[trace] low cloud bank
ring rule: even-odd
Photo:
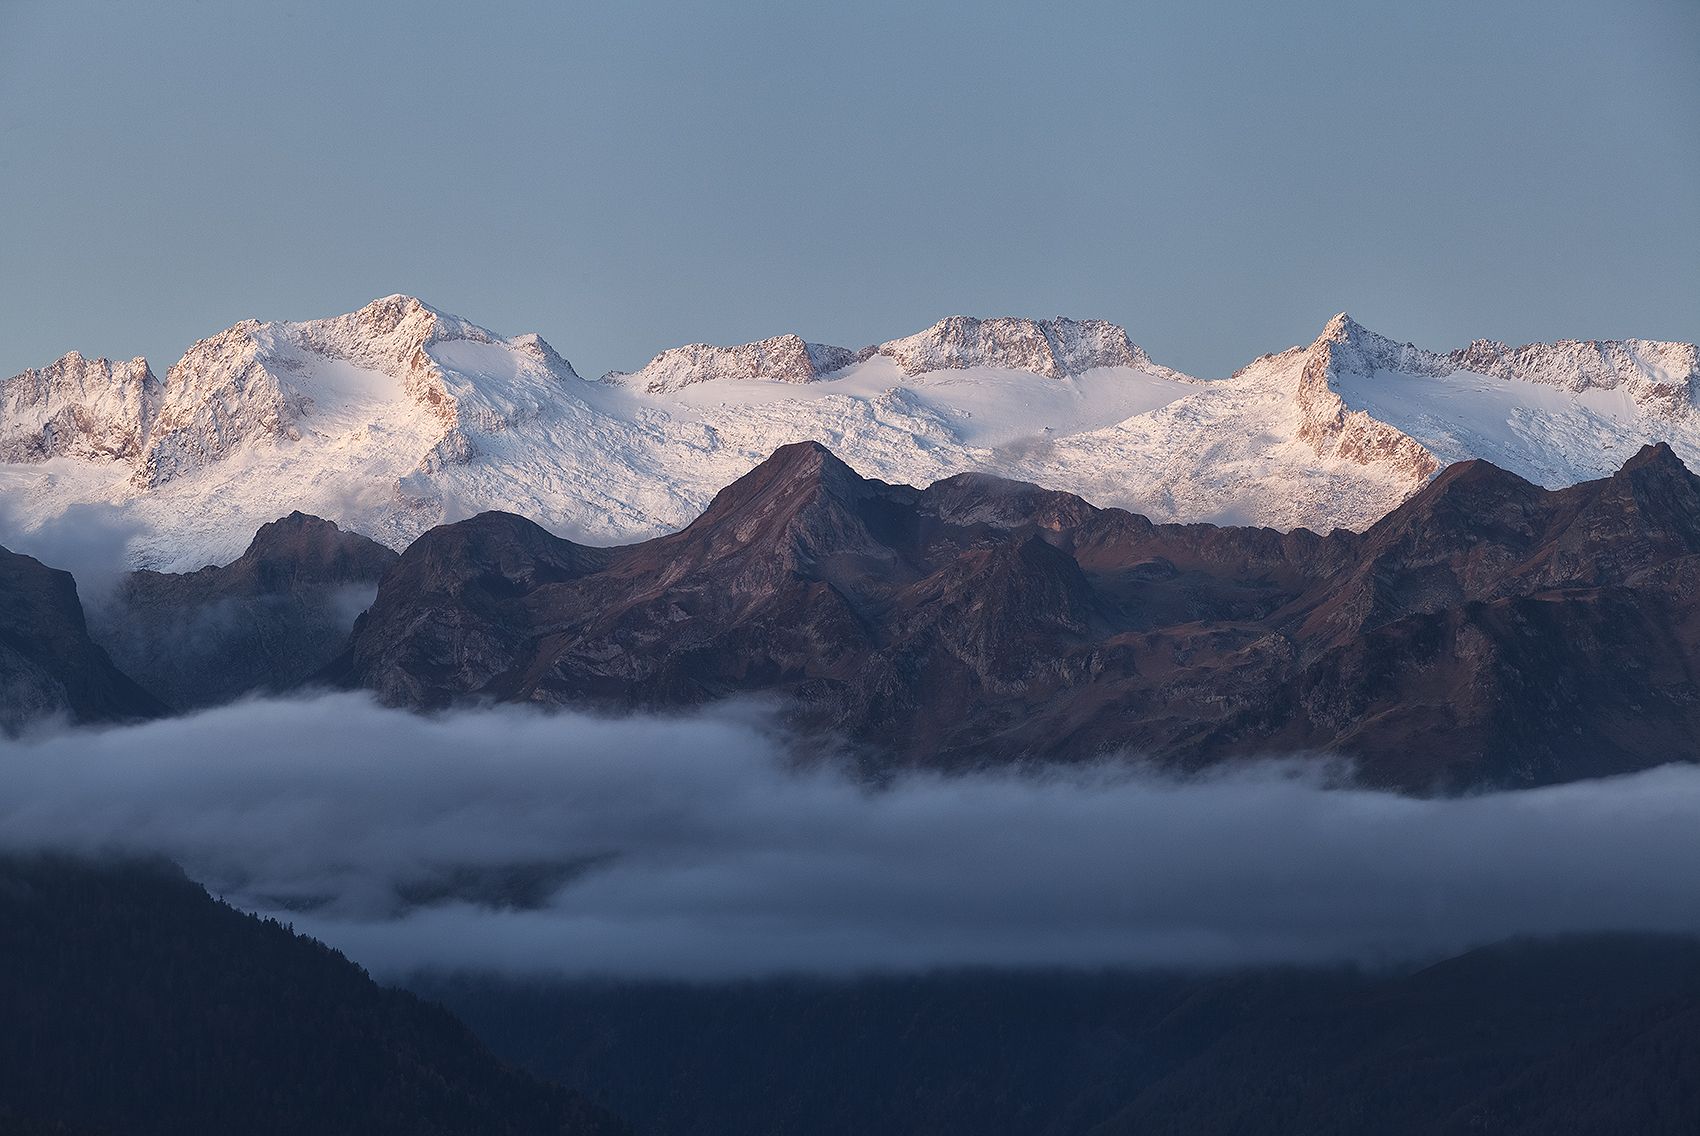
[[[255,702],[143,726],[42,736],[0,750],[0,847],[166,853],[233,903],[279,914],[385,975],[434,966],[564,974],[719,978],[783,972],[839,973],[946,966],[1193,966],[1413,959],[1515,935],[1610,929],[1700,932],[1700,767],[1670,766],[1619,779],[1462,799],[1420,800],[1329,786],[1312,766],[1274,762],[1181,782],[1121,764],[1040,774],[906,775],[877,790],[852,781],[832,761],[798,771],[758,711],[737,708],[694,717],[612,719],[505,709],[422,717],[380,708],[356,695]]]

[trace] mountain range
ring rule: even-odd
[[[785,442],[818,440],[868,476],[921,485],[969,471],[1020,479],[1167,522],[1214,522],[1326,531],[1366,528],[1452,463],[1480,457],[1548,489],[1606,475],[1647,442],[1666,441],[1683,459],[1700,462],[1700,420],[1694,408],[1700,353],[1694,344],[1623,340],[1509,346],[1483,340],[1443,354],[1392,341],[1340,314],[1309,344],[1260,357],[1225,379],[1201,380],[1155,363],[1117,325],[1097,320],[949,317],[911,336],[853,350],[786,335],[728,348],[701,344],[665,350],[639,370],[588,381],[537,335],[504,337],[399,294],[339,317],[294,323],[245,321],[193,345],[160,379],[144,359],[116,362],[74,354],[0,382],[0,486],[11,531],[26,534],[78,505],[118,510],[129,566],[176,572],[232,561],[283,502],[399,550],[434,525],[491,510],[514,512],[588,545],[624,543],[682,529],[719,491]]]
[[[787,335],[743,345],[672,348],[638,371],[586,380],[536,335],[505,338],[400,295],[328,321],[239,325],[197,344],[160,380],[147,363],[66,358],[0,383],[0,521],[25,538],[59,522],[123,534],[110,590],[0,547],[0,739],[54,723],[122,723],[331,685],[420,712],[487,703],[667,714],[746,697],[772,704],[800,753],[847,754],[871,786],[901,771],[1056,765],[1129,755],[1184,774],[1269,755],[1344,757],[1356,783],[1420,796],[1551,785],[1700,759],[1700,483],[1695,345],[1620,341],[1423,351],[1336,316],[1318,338],[1211,381],[1166,369],[1106,321],[950,318],[907,338],[850,350]],[[621,1132],[604,1099],[651,1131],[1439,1132],[1691,1131],[1696,1099],[1694,942],[1630,936],[1487,947],[1420,971],[1178,974],[935,974],[834,983],[564,984],[416,974],[411,985],[463,1013],[510,1069],[444,1011],[379,986],[327,947],[221,905],[170,866],[0,852],[0,987],[15,1028],[0,1035],[0,1133],[218,1131]],[[408,901],[497,903],[562,887],[564,869],[521,865],[518,874],[455,870]]]
[[[321,683],[369,690],[387,704],[423,709],[495,701],[632,711],[690,708],[741,695],[776,699],[792,728],[850,740],[875,773],[904,765],[951,769],[1001,762],[1074,762],[1126,751],[1184,769],[1268,754],[1318,752],[1353,757],[1365,782],[1412,792],[1537,785],[1617,773],[1700,756],[1700,481],[1665,444],[1645,447],[1610,476],[1551,491],[1479,459],[1454,463],[1364,533],[1166,524],[1060,492],[980,474],[953,475],[922,489],[864,477],[816,442],[788,444],[715,496],[703,514],[679,532],[615,548],[573,543],[514,513],[491,512],[433,528],[400,553],[299,512],[264,527],[231,565],[178,574],[133,571],[86,624],[69,576],[15,555],[0,638],[37,692],[11,706],[16,718],[45,710],[87,722],[142,717]]]
[[[864,478],[815,442],[788,445],[724,491],[684,531],[634,545],[603,549],[568,542],[513,514],[492,513],[432,530],[401,554],[328,677],[398,704],[432,709],[468,699],[647,709],[697,705],[740,693],[780,696],[795,722],[874,746],[880,761],[952,768],[999,760],[1073,761],[1125,750],[1188,767],[1282,751],[1350,754],[1371,782],[1412,790],[1550,783],[1695,758],[1700,726],[1700,482],[1666,445],[1647,446],[1610,477],[1549,491],[1480,460],[1456,463],[1363,534],[1163,524],[1062,493],[978,474],[954,475],[923,490]]]

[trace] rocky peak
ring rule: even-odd
[[[512,513],[493,511],[431,529],[407,548],[397,565],[394,596],[404,598],[427,593],[459,596],[472,583],[479,590],[502,597],[520,596],[543,584],[574,579],[605,566],[609,556],[606,550],[584,546],[557,536],[532,521]]]
[[[146,439],[139,455],[135,481],[150,488],[224,457],[250,439],[297,440],[302,437],[295,421],[306,407],[299,398],[291,400],[289,386],[271,357],[269,326],[246,319],[217,334],[197,341],[166,374],[157,410],[143,425]]]
[[[352,313],[323,320],[307,321],[301,326],[312,325],[312,331],[330,338],[344,332],[349,340],[378,341],[391,340],[405,346],[418,346],[440,336],[457,338],[467,337],[467,333],[489,335],[463,321],[447,315],[416,297],[400,294],[394,294],[374,300]]]
[[[1470,599],[1490,598],[1514,569],[1537,550],[1551,525],[1554,507],[1551,495],[1537,486],[1484,460],[1455,462],[1364,534],[1355,561],[1307,616],[1304,633],[1329,641],[1347,639],[1413,614],[1447,609]]]
[[[236,577],[250,578],[264,591],[287,590],[303,583],[322,584],[377,581],[398,558],[398,553],[357,533],[344,531],[331,521],[297,511],[261,527],[243,555],[225,570]]]
[[[1514,348],[1498,341],[1479,339],[1445,357],[1459,369],[1506,379],[1540,383],[1575,393],[1591,390],[1625,390],[1640,410],[1652,417],[1669,420],[1692,413],[1695,388],[1700,377],[1700,346],[1690,343],[1637,340],[1561,340],[1554,343],[1536,343]]]
[[[1545,522],[1541,516],[1550,509],[1549,497],[1540,487],[1485,460],[1471,460],[1450,464],[1416,494],[1366,531],[1361,545],[1366,562],[1391,555],[1404,568],[1468,554],[1472,549],[1488,545],[1525,549],[1535,540]]]
[[[1341,311],[1326,324],[1321,335],[1303,352],[1296,398],[1300,413],[1299,438],[1311,444],[1322,458],[1336,458],[1362,465],[1383,465],[1416,489],[1441,467],[1437,458],[1413,438],[1361,411],[1349,410],[1335,386],[1342,374],[1373,374],[1381,370],[1436,376],[1451,373],[1455,368],[1442,357],[1408,344],[1399,344],[1366,328]]]
[[[768,592],[789,576],[817,574],[837,558],[861,556],[890,564],[894,560],[893,502],[911,502],[919,491],[862,477],[818,442],[806,441],[779,447],[766,461],[716,495],[704,513],[682,531],[653,542],[670,554],[668,577],[716,563],[725,565],[737,587],[755,594]]]
[[[701,382],[736,379],[753,379],[793,383],[808,383],[841,369],[855,361],[856,353],[841,347],[807,342],[793,333],[735,346],[718,346],[700,343],[664,350],[639,371],[627,376],[609,375],[604,378],[617,378],[647,393],[665,393]]]
[[[167,375],[157,416],[149,423],[136,480],[150,487],[222,459],[244,444],[299,441],[313,413],[313,400],[296,378],[324,359],[348,363],[392,377],[412,402],[434,421],[442,436],[425,461],[429,467],[468,461],[477,451],[462,422],[464,403],[478,402],[477,420],[499,431],[513,401],[466,380],[453,365],[455,344],[475,344],[505,350],[528,361],[522,368],[540,372],[551,383],[578,377],[569,364],[536,334],[509,340],[409,296],[392,294],[342,316],[302,322],[260,323],[249,319],[193,345]]]
[[[1443,376],[1457,369],[1447,358],[1409,343],[1400,343],[1364,327],[1342,311],[1330,319],[1309,350],[1314,357],[1326,356],[1328,367],[1335,371],[1365,374],[1380,370],[1388,370],[1420,375]]]
[[[112,601],[93,610],[94,633],[125,670],[179,711],[222,703],[257,690],[279,691],[296,687],[337,655],[358,612],[369,604],[378,584],[399,558],[394,551],[323,519],[296,511],[259,528],[245,552],[230,563],[182,573],[136,571],[125,576]]]
[[[1455,463],[1365,533],[1357,565],[1312,616],[1352,634],[1402,617],[1542,587],[1589,587],[1624,584],[1700,550],[1700,482],[1666,444],[1645,447],[1612,476],[1551,492],[1481,459]]]
[[[1686,477],[1692,476],[1687,467],[1666,442],[1660,441],[1645,445],[1621,467],[1619,474],[1632,474],[1641,470],[1652,470],[1664,475]]]
[[[1674,557],[1700,551],[1700,478],[1696,478],[1668,445],[1660,442],[1645,446],[1609,478],[1581,484],[1560,492],[1564,499],[1580,504],[1567,536],[1558,543],[1566,576],[1591,581],[1602,578],[1619,580]]]
[[[1046,320],[1006,317],[983,319],[961,315],[948,317],[914,335],[882,343],[866,352],[891,357],[906,375],[981,366],[1029,371],[1053,379],[1073,377],[1097,367],[1132,367],[1154,369],[1146,353],[1130,341],[1122,327],[1102,320],[1073,320],[1062,317]]]
[[[45,367],[26,371],[0,381],[0,462],[34,462],[62,456],[90,460],[110,459],[131,460],[138,455],[143,444],[144,424],[159,396],[160,385],[144,358],[116,362],[105,358],[89,359],[74,350]]]
[[[757,520],[778,515],[788,516],[807,505],[829,500],[842,505],[853,505],[873,487],[884,487],[884,483],[864,479],[821,443],[811,440],[779,446],[766,460],[714,496],[707,510],[684,533],[718,527],[735,517],[740,534],[752,530]]]
[[[566,361],[535,332],[508,339],[459,317],[444,312],[415,297],[397,294],[375,300],[355,312],[331,318],[294,323],[263,325],[284,330],[285,338],[320,353],[405,377],[410,370],[431,366],[420,354],[433,345],[458,342],[509,346],[562,367],[571,377],[577,377]]]
[[[1444,532],[1453,532],[1460,544],[1472,541],[1495,518],[1502,515],[1508,505],[1521,509],[1525,503],[1544,499],[1544,491],[1531,482],[1486,460],[1474,459],[1449,464],[1417,493],[1365,532],[1364,547],[1372,552],[1396,539],[1404,539],[1416,532],[1429,540]],[[1456,525],[1468,525],[1470,532],[1454,532]]]
[[[567,360],[537,333],[524,333],[508,340],[508,345],[548,365],[551,369],[562,373],[562,377],[578,377],[568,360]]]

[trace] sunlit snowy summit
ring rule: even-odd
[[[641,369],[588,381],[538,335],[503,336],[399,294],[343,316],[302,322],[243,322],[196,343],[160,378],[142,358],[119,363],[75,354],[0,381],[0,504],[13,528],[31,529],[78,507],[120,507],[134,564],[177,570],[233,559],[259,525],[297,508],[400,547],[435,524],[492,508],[521,513],[581,542],[610,544],[662,534],[688,523],[716,493],[786,442],[820,440],[866,476],[918,484],[974,469],[1038,483],[1165,520],[1249,523],[1282,528],[1364,528],[1451,462],[1478,456],[1551,488],[1607,474],[1646,441],[1667,440],[1684,459],[1700,463],[1700,425],[1694,403],[1700,352],[1693,343],[1574,341],[1513,347],[1483,340],[1444,354],[1392,341],[1339,314],[1312,343],[1259,358],[1225,379],[1201,380],[1155,363],[1118,325],[1098,320],[948,317],[913,335],[853,350],[786,334],[733,347],[698,344],[664,350]]]

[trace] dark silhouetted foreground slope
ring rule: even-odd
[[[458,1134],[612,1133],[626,1131],[583,1098],[502,1066],[451,1014],[400,991],[382,989],[342,956],[317,942],[219,903],[167,864],[94,865],[70,859],[0,856],[0,1131],[105,1133],[109,1136],[177,1136],[212,1133],[428,1136]]]
[[[976,973],[842,981],[773,981],[714,986],[586,983],[551,987],[497,980],[417,980],[415,986],[455,1008],[497,1051],[540,1073],[596,1086],[643,1131],[659,1136],[708,1136],[719,1133],[908,1134],[935,1136],[1439,1136],[1568,1134],[1572,1136],[1690,1136],[1700,1130],[1700,942],[1653,937],[1605,936],[1485,948],[1410,975],[1376,976],[1343,972],[1255,972],[1222,976]]]

